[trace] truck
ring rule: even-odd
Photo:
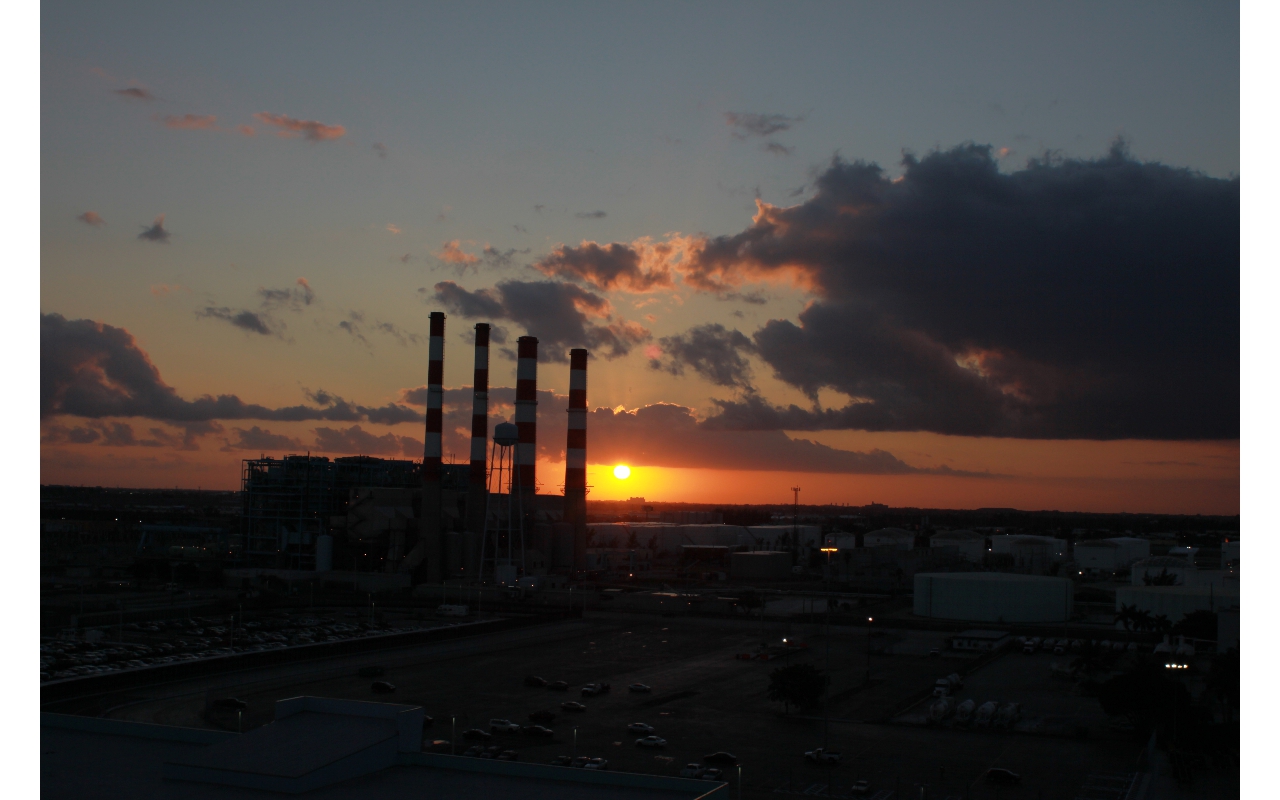
[[[1005,728],[1012,727],[1020,717],[1021,711],[1021,707],[1019,703],[1010,702],[1001,704],[995,716],[994,723],[996,727]]]
[[[931,703],[928,710],[928,723],[938,723],[943,721],[954,713],[955,707],[954,699],[949,696],[942,696]]]
[[[933,694],[937,697],[942,697],[954,694],[958,689],[962,688],[963,684],[960,677],[957,673],[953,673],[943,678],[939,678],[935,683]]]
[[[990,725],[992,719],[997,711],[998,705],[995,701],[988,701],[977,708],[974,717],[974,724],[983,727]]]
[[[966,699],[956,707],[955,717],[957,722],[963,724],[967,724],[972,721],[976,706],[974,699]]]

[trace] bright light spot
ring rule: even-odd
[[[620,465],[615,466],[613,473],[614,477],[620,480],[624,480],[630,477],[631,471],[627,465]]]

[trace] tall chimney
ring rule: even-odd
[[[586,399],[588,350],[579,348],[570,351],[570,367],[568,421],[566,452],[565,493],[563,520],[572,526],[572,561],[574,572],[585,571],[586,488],[587,404]]]
[[[480,564],[475,563],[474,544],[484,532],[487,493],[486,456],[488,423],[487,410],[490,324],[478,322],[475,327],[475,359],[473,389],[473,409],[470,466],[467,505],[467,550],[466,567],[474,575],[478,575]]]
[[[519,434],[516,455],[516,481],[521,493],[520,505],[525,520],[531,520],[535,511],[536,483],[536,439],[537,337],[523,336],[518,339],[518,354],[515,411],[515,420]]]
[[[443,564],[444,560],[441,512],[442,500],[441,479],[443,372],[445,315],[441,312],[430,312],[428,385],[423,470],[423,492],[420,510],[419,529],[423,541],[429,582],[443,581],[444,573]]]

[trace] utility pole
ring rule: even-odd
[[[794,553],[798,548],[798,495],[801,487],[793,486],[791,488],[794,497],[793,512],[792,548]]]
[[[871,647],[871,626],[873,621],[873,617],[867,617],[866,655],[866,669],[864,685],[869,685],[870,681],[870,669]]]

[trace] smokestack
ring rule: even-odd
[[[427,563],[427,580],[432,583],[443,580],[443,542],[441,520],[442,493],[441,488],[443,371],[445,314],[441,312],[430,312],[428,385],[423,470],[423,492],[420,513],[419,529],[423,542]]]
[[[521,492],[521,508],[526,519],[531,519],[535,510],[536,482],[536,439],[537,337],[523,336],[518,339],[518,353],[515,410],[515,420],[519,433],[519,438],[516,451],[516,480]]]
[[[473,388],[473,414],[467,508],[467,540],[470,545],[484,533],[487,487],[486,455],[487,443],[487,407],[490,324],[478,322],[475,327],[475,358]],[[478,575],[479,564],[474,562],[473,546],[468,546],[467,569]]]
[[[587,349],[571,349],[567,441],[566,450],[565,493],[563,520],[572,526],[572,564],[575,572],[585,570],[586,492],[587,392]]]

